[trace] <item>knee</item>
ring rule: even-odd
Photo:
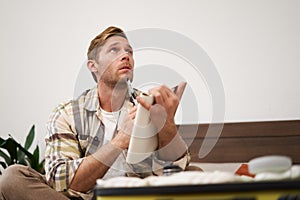
[[[27,166],[19,165],[12,165],[8,167],[4,170],[4,171],[2,175],[1,174],[0,189],[1,191],[8,187],[14,186],[14,188],[19,181],[22,176],[24,176],[24,169],[25,171],[28,167]]]
[[[5,169],[2,175],[4,177],[10,177],[19,176],[21,174],[23,174],[21,173],[29,167],[23,165],[15,164],[16,165],[11,165]]]

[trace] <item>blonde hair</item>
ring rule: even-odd
[[[99,48],[104,45],[105,41],[112,36],[116,36],[115,35],[123,37],[127,39],[127,38],[123,30],[117,27],[111,26],[110,26],[101,33],[94,38],[90,43],[90,45],[88,49],[87,56],[89,60],[93,60],[97,59],[98,51],[99,53]]]

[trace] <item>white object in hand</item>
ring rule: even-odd
[[[156,150],[158,143],[157,135],[156,130],[150,119],[150,112],[146,109],[140,104],[138,104],[137,109],[136,115],[129,145],[126,160],[126,162],[130,164],[135,164],[140,162],[147,158],[149,156]],[[150,95],[148,95],[144,93],[141,93],[140,97],[144,99],[148,104],[153,104],[154,98]]]
[[[264,172],[282,172],[290,169],[292,165],[292,159],[286,156],[273,155],[271,156],[266,156],[260,157],[250,160],[248,164],[249,170],[250,173],[255,174],[261,173]]]

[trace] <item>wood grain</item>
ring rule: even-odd
[[[259,156],[268,155],[283,155],[290,156],[295,164],[300,164],[300,120],[292,120],[290,121],[278,121],[256,122],[226,123],[224,125],[220,136],[215,146],[206,157],[199,159],[198,154],[204,139],[211,140],[216,140],[217,138],[213,131],[211,135],[205,136],[209,127],[214,130],[219,124],[204,124],[184,125],[180,125],[179,129],[182,136],[189,146],[193,162],[210,162],[214,163],[225,162],[247,162],[251,159]]]

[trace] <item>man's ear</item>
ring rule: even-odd
[[[94,73],[97,73],[98,72],[98,68],[97,65],[94,60],[88,60],[87,62],[87,66],[90,71]]]

